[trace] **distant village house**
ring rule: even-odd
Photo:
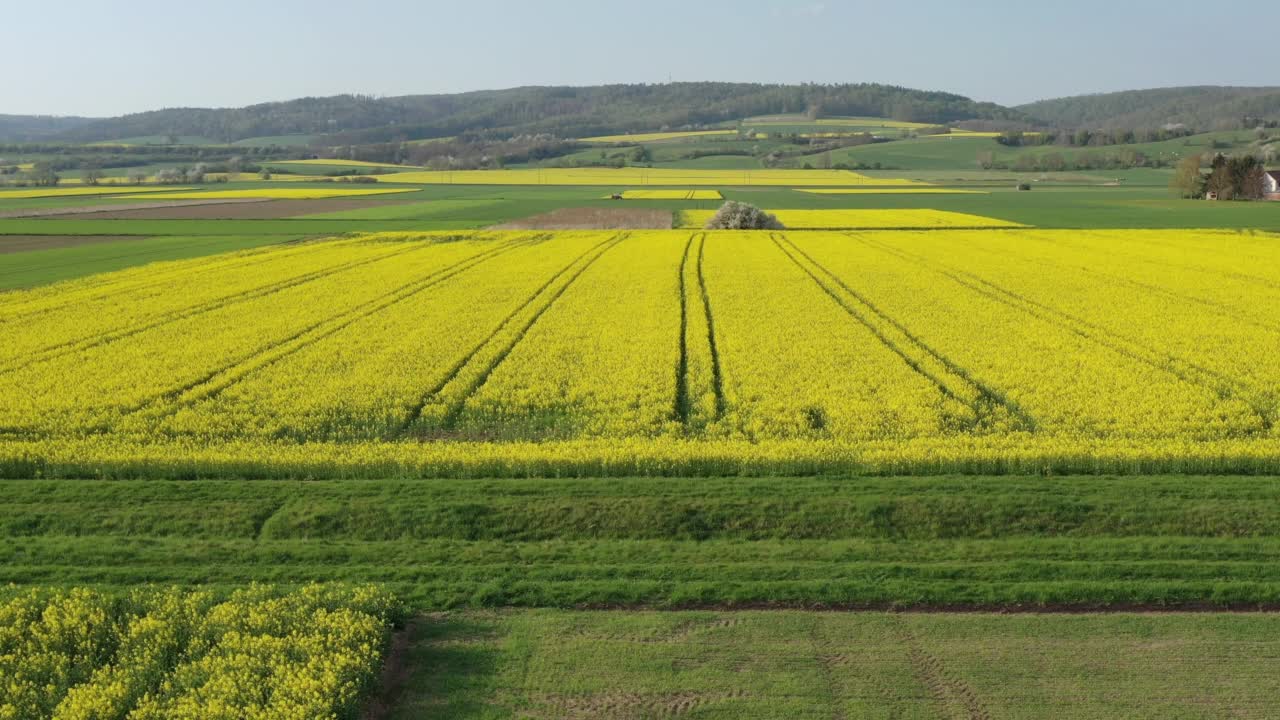
[[[1264,177],[1264,191],[1265,197],[1269,200],[1280,200],[1280,171],[1267,171]]]

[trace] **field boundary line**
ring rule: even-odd
[[[83,290],[90,292],[97,290],[101,292],[79,300],[68,300],[52,306],[33,309],[18,308],[16,314],[4,316],[4,321],[16,321],[60,310],[70,305],[81,302],[104,300],[121,294],[160,287],[172,281],[174,275],[188,274],[196,276],[221,270],[236,270],[299,254],[303,254],[322,247],[320,243],[297,244],[287,241],[234,251],[228,254],[175,260],[174,263],[197,263],[197,267],[176,267],[150,273],[146,279],[139,278],[132,282],[105,279],[108,274],[98,275],[103,279]],[[323,246],[327,247],[351,240],[334,238],[334,242]],[[142,240],[175,236],[145,236]]]
[[[525,240],[517,240],[475,254],[401,286],[331,317],[326,318],[301,329],[289,336],[268,344],[241,358],[207,373],[194,381],[164,392],[130,411],[130,414],[140,412],[148,406],[167,399],[173,401],[158,416],[168,416],[183,406],[209,399],[254,373],[365,318],[450,279],[484,262],[523,244]],[[214,383],[222,375],[221,382]]]
[[[1246,315],[1237,308],[1227,304],[1205,298],[1183,293],[1173,289],[1107,271],[1099,270],[1086,266],[1077,267],[1068,265],[1056,259],[1029,257],[1018,258],[1026,262],[1056,268],[1063,268],[1074,271],[1100,276],[1108,280],[1127,284],[1146,292],[1158,294],[1184,302],[1189,302],[1204,306],[1217,314],[1228,317],[1236,321],[1269,331],[1280,331],[1280,324],[1272,324]],[[1031,238],[1052,245],[1057,245],[1055,241],[1032,234],[1027,234]],[[992,254],[990,249],[980,248],[981,251]]]
[[[459,359],[436,384],[420,396],[418,401],[409,409],[406,418],[392,434],[393,438],[403,437],[421,421],[423,412],[433,399],[439,399],[449,385],[460,378],[468,365],[487,347],[497,342],[503,329],[515,322],[517,317],[543,297],[556,282],[594,253],[568,280],[541,309],[537,310],[504,351],[500,350],[488,367],[481,370],[479,377],[472,381],[459,400],[448,405],[440,424],[440,429],[448,429],[452,427],[466,402],[487,380],[490,375],[541,316],[594,261],[629,235],[629,233],[617,233],[594,245],[575,257],[540,286],[524,301],[501,320],[494,329]],[[539,237],[550,237],[545,234]]]
[[[973,292],[1032,316],[1048,324],[1076,335],[1128,358],[1170,375],[1186,383],[1211,391],[1220,398],[1238,397],[1250,407],[1262,423],[1264,433],[1270,432],[1274,424],[1273,410],[1261,407],[1240,396],[1250,390],[1238,380],[1162,350],[1149,347],[1090,321],[1041,302],[1026,297],[973,273],[922,257],[914,253],[884,246],[880,241],[858,238],[862,242],[906,261],[929,268]]]
[[[35,270],[42,271],[55,270],[83,265],[82,261],[74,261],[22,267],[0,272],[0,277],[5,277]],[[167,252],[168,247],[158,249],[152,248],[142,251],[121,254],[95,258],[94,261],[105,261],[139,257]],[[223,238],[203,236],[201,241],[182,246],[198,248],[222,242]],[[120,241],[129,244],[134,244],[147,241],[152,238],[144,238],[140,239]],[[75,247],[67,248],[52,248],[48,250],[33,250],[27,252],[43,252],[53,250],[63,250],[78,249]],[[16,253],[20,255],[26,253]]]
[[[1267,278],[1236,271],[1220,270],[1147,257],[1139,254],[1123,253],[1135,261],[1141,263],[1178,269],[1192,272],[1218,276],[1264,286],[1274,289],[1280,289],[1280,282]],[[1061,240],[1037,235],[1033,235],[1034,239],[1050,244],[1062,246]],[[1158,243],[1148,238],[1137,238],[1136,241],[1146,245],[1160,247]]]
[[[969,407],[975,414],[974,428],[993,420],[998,407],[1024,430],[1034,431],[1037,425],[1036,420],[1003,394],[976,379],[963,367],[919,338],[902,323],[885,312],[781,233],[771,233],[771,238],[785,256],[809,276],[834,302],[915,372],[931,382],[941,393]],[[931,359],[942,367],[931,370],[923,365]],[[946,380],[949,375],[964,389],[959,390]],[[889,327],[880,327],[867,313],[878,318]],[[923,358],[914,357],[906,348],[911,348]],[[902,336],[896,340],[890,337],[890,331]],[[828,278],[825,283],[818,273]],[[800,258],[813,266],[808,267]]]
[[[27,357],[25,362],[0,367],[0,373],[12,372],[76,352],[106,345],[171,323],[178,322],[244,302],[255,300],[363,266],[391,259],[406,254],[422,251],[430,245],[400,249],[377,257],[352,261],[278,282],[262,286],[246,292],[228,296],[190,307],[161,314],[148,321],[49,347]]]

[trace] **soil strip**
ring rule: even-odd
[[[0,255],[72,247],[89,244],[142,240],[150,236],[125,235],[59,236],[26,235],[0,235]]]
[[[256,198],[244,200],[191,203],[180,206],[162,206],[151,208],[122,209],[117,206],[108,211],[93,212],[87,219],[275,219],[334,212],[340,212],[389,205],[403,204],[416,201],[397,201],[343,198],[286,200]]]
[[[559,230],[672,229],[672,212],[665,210],[634,208],[562,208],[556,210],[492,226],[492,230]]]

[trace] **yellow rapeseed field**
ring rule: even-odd
[[[370,235],[163,263],[0,296],[0,476],[116,475],[294,477],[486,476],[860,472],[1280,472],[1280,325],[1280,247],[1271,236],[1192,230],[1016,230],[722,232],[672,231],[474,232]]]
[[[313,188],[253,188],[210,190],[198,190],[165,194],[164,199],[227,199],[250,198],[290,199],[318,199],[353,196],[373,196],[412,192],[412,189],[399,188],[375,189],[361,188],[350,186],[344,187],[340,184],[335,187]]]
[[[581,139],[582,142],[601,143],[639,143],[691,138],[726,136],[737,135],[737,130],[706,130],[702,131],[685,131],[627,134],[590,137]]]
[[[352,717],[359,708],[363,692],[378,673],[391,622],[400,611],[392,597],[377,588],[312,585],[290,592],[257,585],[219,601],[209,592],[149,588],[132,590],[121,599],[87,588],[24,591],[0,605],[0,718],[7,720],[87,720],[128,717],[132,720],[219,720]]]
[[[834,209],[820,210],[798,209],[770,210],[787,229],[922,229],[945,228],[1014,228],[1023,226],[1015,223],[999,219],[957,212],[923,209]],[[712,210],[682,210],[679,227],[696,229],[704,226],[716,212]]]
[[[719,200],[724,198],[719,191],[711,190],[628,190],[621,193],[622,199],[665,200]],[[613,196],[604,196],[605,200]]]
[[[667,186],[830,186],[922,186],[927,184],[903,179],[873,178],[844,170],[716,170],[626,167],[622,168],[564,168],[501,170],[433,171],[394,173],[379,176],[380,182],[422,184],[575,185],[622,187],[640,185]]]

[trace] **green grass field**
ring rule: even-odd
[[[253,147],[275,146],[292,147],[304,147],[310,145],[316,136],[300,134],[296,135],[267,136],[248,138],[236,141],[232,144],[236,146]]]
[[[750,606],[915,607],[1280,606],[1280,486],[1274,478],[1149,477],[854,478],[392,481],[7,481],[0,505],[0,583],[123,586],[145,583],[204,583],[226,587],[257,581],[281,583],[332,580],[386,583],[419,611],[464,607],[661,607]]]
[[[1280,615],[1029,615],[782,612],[584,612],[543,610],[518,612],[469,612],[427,616],[408,626],[404,675],[384,693],[388,717],[398,720],[495,720],[513,718],[696,718],[734,720],[980,718],[1090,720],[1106,718],[1177,720],[1273,717],[1280,679],[1273,664],[1280,649]]]

